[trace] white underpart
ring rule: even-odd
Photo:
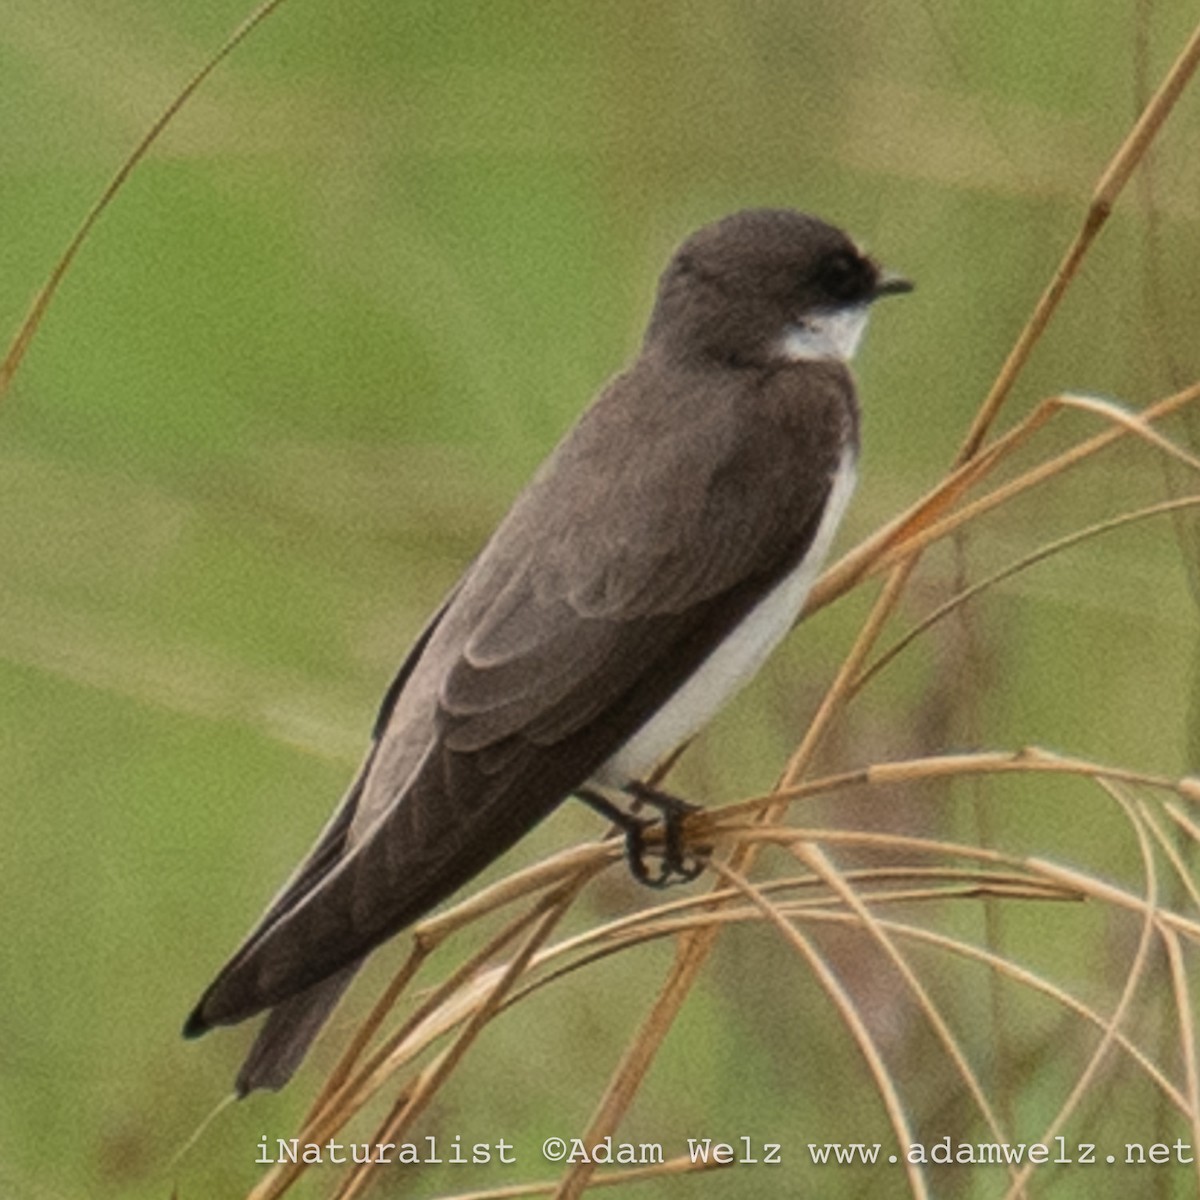
[[[826,506],[810,547],[800,563],[759,602],[660,710],[601,766],[590,781],[601,787],[618,788],[643,777],[668,753],[695,733],[755,675],[794,623],[821,568],[854,489],[856,478],[853,452],[847,450],[834,477]]]
[[[860,304],[839,308],[816,310],[786,329],[781,347],[784,357],[791,361],[836,360],[848,362],[854,357],[866,328],[869,312],[867,304]]]

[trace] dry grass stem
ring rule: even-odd
[[[1188,865],[1152,810],[1142,802],[1138,807],[1140,818],[1152,835],[1161,852],[1171,865],[1175,881],[1187,894],[1194,908],[1200,913],[1200,889]]]
[[[1200,495],[1189,495],[1138,509],[1080,529],[1044,545],[985,577],[944,601],[878,656],[852,683],[852,694],[856,694],[919,637],[969,602],[998,584],[1023,572],[1033,566],[1100,535],[1161,515],[1171,515],[1184,510],[1200,506]]]
[[[757,910],[723,903],[720,908],[712,908],[713,900],[728,901],[739,897],[735,889],[727,889],[671,906],[663,905],[595,928],[548,948],[534,959],[530,975],[563,957],[569,961],[534,978],[505,1002],[505,1008],[517,1005],[529,994],[612,955],[641,944],[715,924],[726,925],[760,919]],[[1079,894],[1015,873],[927,868],[893,868],[844,873],[844,878],[855,882],[876,884],[899,877],[940,879],[939,887],[877,888],[868,893],[872,906],[937,902],[995,897],[1036,901],[1078,901]],[[842,906],[837,896],[824,894],[807,899],[777,902],[780,911],[795,915]],[[764,882],[759,888],[766,896],[822,885],[813,877],[798,879],[778,879]]]
[[[1197,824],[1175,805],[1169,804],[1164,806],[1164,810],[1174,823],[1196,844],[1200,846],[1200,825]]]
[[[457,1039],[420,1078],[418,1085],[408,1095],[400,1111],[382,1126],[374,1142],[399,1142],[440,1086],[478,1037],[539,948],[550,935],[586,881],[586,876],[562,889],[560,894],[548,898],[540,918],[524,944],[489,990],[483,1002],[467,1021]],[[375,1163],[366,1163],[351,1171],[335,1200],[353,1200],[362,1193],[374,1171]]]
[[[520,899],[577,878],[583,873],[589,875],[620,859],[624,851],[621,841],[609,841],[587,843],[571,847],[527,868],[520,870],[464,899],[444,912],[424,920],[414,928],[413,935],[419,942],[431,948],[461,929]]]
[[[316,1096],[304,1121],[304,1128],[314,1127],[335,1096],[343,1090],[355,1065],[427,958],[429,950],[418,938],[414,938],[412,948],[406,960],[359,1026]]]
[[[97,222],[171,122],[217,67],[268,17],[283,4],[285,0],[265,0],[262,4],[237,26],[217,51],[174,97],[135,146],[89,211],[52,270],[47,280],[35,297],[0,366],[0,401],[4,397],[59,287]]]
[[[480,1016],[467,1000],[483,965],[539,919],[551,930],[579,889],[585,885],[591,874],[581,872],[576,878],[506,925],[435,988],[357,1072],[353,1073],[336,1089],[322,1089],[324,1104],[314,1106],[299,1135],[306,1141],[322,1142],[335,1135],[402,1066],[460,1023],[461,1015]],[[305,1170],[305,1163],[282,1163],[267,1172],[247,1200],[272,1200],[285,1192]],[[408,982],[413,977],[409,969],[410,958],[385,993],[394,1002],[399,993],[398,981]],[[502,992],[505,986],[502,979],[488,979],[488,990]],[[540,944],[536,929],[526,947]],[[372,1024],[376,1009],[372,1009],[364,1024]],[[353,1043],[367,1040],[356,1036]],[[528,960],[522,951],[521,962]]]
[[[1169,928],[1159,928],[1167,956],[1179,1029],[1180,1056],[1183,1062],[1187,1097],[1187,1107],[1190,1114],[1192,1147],[1200,1147],[1200,1066],[1197,1059],[1196,1013],[1182,951],[1177,937]],[[1200,1193],[1200,1154],[1193,1154],[1193,1161]]]
[[[896,546],[882,554],[873,570],[883,570],[896,561],[903,561],[909,555],[920,551],[965,527],[986,513],[997,509],[1036,487],[1055,479],[1101,451],[1113,445],[1130,432],[1127,426],[1122,424],[1072,447],[1051,459],[1047,460],[945,518],[916,532],[901,546]],[[1191,386],[1148,407],[1139,414],[1142,424],[1167,417],[1200,400],[1200,383]],[[1062,398],[1053,398],[1043,403],[1053,408],[1062,408]]]
[[[965,464],[881,532],[866,539],[825,572],[815,586],[805,609],[805,616],[834,601],[860,581],[899,565],[1036,487],[1054,480],[1132,432],[1194,467],[1198,461],[1173,442],[1150,430],[1150,423],[1172,415],[1200,399],[1200,384],[1194,384],[1133,416],[1110,403],[1082,403],[1075,397],[1059,396],[1043,400],[1032,414],[980,457]],[[1103,414],[1116,426],[1043,462],[978,499],[955,511],[952,504],[1058,413],[1074,408]]]
[[[761,891],[735,870],[716,861],[713,867],[721,877],[745,895],[779,931],[783,937],[804,959],[822,988],[826,991],[863,1055],[900,1145],[909,1146],[914,1140],[904,1105],[901,1101],[895,1081],[855,1003],[829,965],[812,944]],[[929,1194],[923,1172],[905,1157],[905,1169],[912,1195],[918,1200],[928,1200]]]
[[[1200,28],[1199,24],[1129,133],[1101,175],[1081,227],[1009,355],[977,415],[957,456],[956,465],[975,457],[1023,369],[1133,173],[1144,158],[1200,64]]]
[[[1179,779],[1059,755],[1037,747],[1026,747],[1015,751],[983,751],[974,753],[937,755],[885,763],[875,763],[862,768],[797,784],[768,794],[752,797],[698,814],[691,818],[697,837],[716,835],[720,827],[739,816],[752,816],[783,803],[789,804],[858,787],[885,787],[983,775],[1039,773],[1070,775],[1086,779],[1100,778],[1135,784],[1173,793],[1186,799],[1192,797],[1195,781],[1190,777]]]
[[[1122,808],[1135,833],[1141,854],[1145,881],[1145,892],[1143,898],[1143,918],[1138,942],[1124,987],[1098,1042],[1085,1067],[1057,1113],[1038,1140],[1044,1144],[1051,1144],[1081,1104],[1129,1015],[1135,993],[1145,980],[1150,963],[1150,954],[1156,931],[1159,889],[1157,872],[1148,834],[1137,808],[1112,781],[1100,780],[1099,784]],[[1016,1200],[1020,1188],[1027,1182],[1034,1168],[1026,1162],[1006,1196],[1006,1200]]]
[[[1002,1143],[1010,1140],[956,1037],[914,970],[873,914],[870,907],[822,851],[817,843],[805,840],[792,843],[791,852],[819,876],[859,919],[863,928],[881,949],[900,975],[949,1058],[996,1140]],[[1016,1178],[1016,1172],[1010,1166],[1010,1173]]]
[[[591,1189],[651,1181],[660,1178],[720,1170],[727,1165],[712,1161],[694,1161],[688,1156],[680,1156],[658,1164],[621,1170],[598,1172],[590,1183]],[[440,1197],[436,1200],[519,1200],[519,1198],[553,1194],[558,1185],[553,1181],[543,1183],[517,1185]]]
[[[1109,401],[1065,395],[1046,398],[1026,418],[974,458],[955,469],[901,515],[865,539],[824,572],[809,595],[802,616],[807,616],[835,601],[861,581],[893,567],[1039,485],[1050,482],[1132,432],[1193,469],[1200,464],[1195,457],[1151,428],[1151,423],[1172,415],[1200,399],[1200,382],[1134,414]],[[954,506],[978,483],[1025,445],[1057,415],[1073,409],[1092,412],[1113,422],[1114,428],[1037,465],[1019,477],[955,512]]]
[[[1011,960],[968,941],[957,939],[924,927],[909,925],[881,918],[879,924],[892,936],[933,946],[985,966],[998,977],[1042,995],[1058,1004],[1065,1010],[1103,1032],[1109,1028],[1111,1022],[1068,990]],[[1184,1116],[1190,1116],[1191,1111],[1187,1097],[1179,1091],[1145,1052],[1119,1030],[1114,1030],[1114,1040],[1170,1103]],[[796,919],[828,923],[859,924],[852,914],[806,912],[793,914]]]

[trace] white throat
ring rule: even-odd
[[[790,361],[836,360],[847,363],[853,359],[865,331],[869,314],[868,304],[861,304],[840,308],[815,310],[798,322],[787,327],[781,345],[782,355]]]

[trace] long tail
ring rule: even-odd
[[[271,1010],[240,1069],[234,1083],[239,1099],[258,1089],[278,1090],[288,1082],[364,960],[360,958],[326,978],[280,1003]]]

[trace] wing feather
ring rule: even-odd
[[[795,565],[812,541],[844,445],[856,443],[856,414],[850,377],[840,365],[806,364],[802,392],[789,372],[765,373],[752,389],[718,388],[710,375],[657,377],[654,363],[641,360],[593,405],[524,492],[426,633],[392,691],[349,823],[343,823],[210,990],[207,1021],[234,1021],[282,1001],[347,965],[446,898],[519,839],[608,759],[689,676],[766,591]]]

